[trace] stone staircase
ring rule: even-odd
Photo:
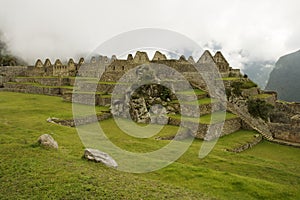
[[[227,109],[231,112],[237,115],[246,123],[252,128],[261,134],[265,139],[269,141],[273,141],[274,139],[271,132],[269,127],[268,124],[261,119],[259,118],[255,118],[250,115],[244,104],[238,101],[234,103],[228,102],[227,103]]]
[[[298,143],[283,140],[275,138],[274,138],[269,126],[266,122],[259,118],[255,118],[250,115],[243,100],[241,101],[237,101],[233,103],[231,102],[227,102],[227,110],[239,116],[240,119],[242,120],[252,128],[262,135],[262,137],[268,141],[279,144],[288,146],[292,146],[298,148],[300,148],[300,144]]]

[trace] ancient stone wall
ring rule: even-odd
[[[258,135],[255,135],[252,141],[246,143],[232,149],[231,149],[226,150],[232,152],[236,153],[239,153],[251,148],[261,142],[263,138],[261,137],[263,136],[256,134]]]
[[[66,77],[65,78],[55,77],[16,77],[14,81],[17,83],[34,83],[39,84],[45,86],[66,86],[71,85],[71,79]]]
[[[152,60],[152,61],[167,60],[166,56],[160,52],[158,51],[156,51]]]
[[[273,132],[274,138],[283,140],[287,141],[300,143],[300,127],[298,126],[291,126],[291,124],[277,123],[270,123],[271,130],[272,134]]]
[[[0,75],[4,77],[4,76],[7,77],[11,77],[24,76],[25,74],[25,70],[26,72],[27,68],[26,66],[0,66]]]
[[[271,115],[270,118],[270,123],[271,131],[276,139],[279,139],[287,141],[300,143],[300,104],[298,103],[288,103],[277,101],[275,104],[275,109]]]
[[[55,96],[59,96],[63,93],[59,87],[42,87],[34,85],[25,84],[21,84],[15,83],[14,84],[8,83],[4,83],[4,87],[6,91],[19,92],[26,93],[39,94]]]
[[[234,119],[225,120],[224,125],[223,123],[223,128],[221,132],[221,136],[227,135],[236,131],[240,129],[241,127],[241,119],[239,118],[232,118]],[[195,138],[202,139],[207,139],[206,136],[209,125],[207,124],[202,124],[200,123],[199,125],[196,133]],[[181,121],[178,119],[172,118],[170,117],[168,121],[168,124],[171,125],[180,126]],[[213,139],[217,137],[217,135],[213,136],[210,137],[209,140]],[[195,123],[193,122],[188,122],[191,123]],[[196,123],[195,125],[197,125]]]
[[[224,57],[220,51],[216,52],[216,53],[213,58],[214,58],[215,63],[216,63],[218,68],[220,72],[228,72],[229,70],[229,64]]]
[[[149,62],[149,58],[146,52],[143,52],[137,51],[133,59],[133,62],[136,63],[145,63]]]
[[[4,87],[4,83],[11,81],[14,81],[15,77],[20,76],[25,76],[25,75],[27,68],[26,66],[1,66],[0,69],[0,87]]]

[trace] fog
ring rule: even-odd
[[[283,55],[299,49],[300,45],[300,24],[298,20],[299,1],[295,0],[260,1],[256,0],[248,1],[231,0],[225,1],[205,1],[193,0],[189,1],[177,0],[152,1],[138,0],[121,1],[113,0],[108,1],[90,0],[83,1],[79,0],[66,1],[52,0],[0,0],[0,29],[10,51],[32,64],[38,58],[44,59],[49,57],[53,62],[56,57],[65,60],[70,57],[77,58],[91,52],[101,43],[120,33],[141,28],[162,28],[178,32],[192,39],[205,49],[222,51],[233,67],[243,69],[246,62],[263,61],[274,61]],[[182,49],[187,49],[183,45]]]

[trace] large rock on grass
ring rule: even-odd
[[[38,139],[38,143],[43,146],[50,148],[58,149],[58,144],[53,138],[53,137],[48,134],[45,134],[41,135]]]
[[[118,165],[114,159],[106,153],[98,150],[96,149],[87,148],[84,152],[84,157],[89,160],[97,162],[100,162],[104,164],[109,167],[117,168],[118,166]]]

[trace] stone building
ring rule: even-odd
[[[220,51],[216,52],[216,53],[213,58],[214,58],[215,63],[216,61],[217,66],[220,71],[221,72],[225,72],[229,71],[229,64]]]

